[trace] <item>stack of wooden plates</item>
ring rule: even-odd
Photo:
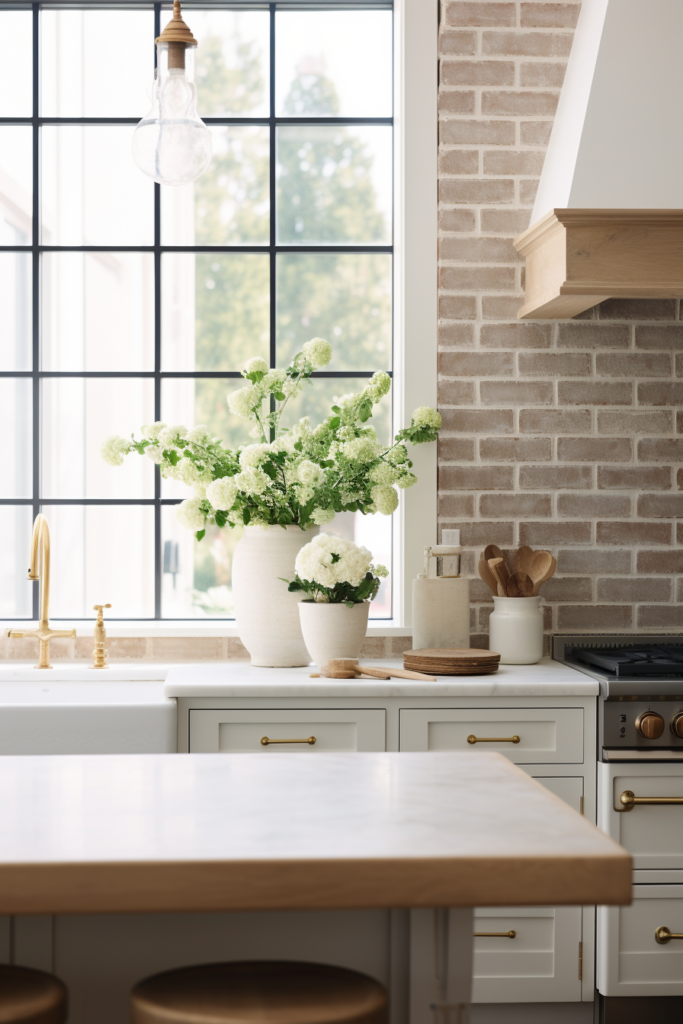
[[[470,675],[489,674],[497,671],[501,655],[495,652],[476,649],[455,648],[451,649],[427,649],[411,650],[404,652],[404,668],[434,675]]]

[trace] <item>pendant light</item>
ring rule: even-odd
[[[157,39],[157,70],[152,89],[152,108],[135,129],[132,146],[135,162],[143,172],[158,183],[166,185],[182,185],[197,180],[208,166],[211,158],[211,134],[196,111],[196,88],[194,82],[194,59],[197,42],[182,18],[180,0],[174,0],[172,19]]]

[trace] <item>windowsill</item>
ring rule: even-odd
[[[234,622],[188,621],[144,621],[134,620],[129,622],[121,621],[104,621],[108,637],[186,637],[190,638],[215,637],[239,637],[239,630]],[[374,624],[370,624],[367,631],[367,637],[402,636],[411,636],[411,628],[398,626],[393,620],[382,620]],[[70,622],[57,620],[51,620],[51,626],[55,629],[75,629],[78,636],[90,635],[95,625],[95,619]],[[2,635],[7,636],[8,630],[29,631],[37,628],[38,622],[19,621],[15,623],[7,622],[2,624]]]

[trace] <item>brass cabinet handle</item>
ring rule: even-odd
[[[467,737],[467,742],[470,744],[475,744],[479,742],[510,742],[517,745],[520,741],[520,737],[516,734],[511,737],[478,737],[472,734]]]
[[[314,745],[316,742],[316,736],[311,736],[307,738],[297,739],[272,739],[264,735],[261,740],[261,744],[265,746],[275,744],[303,744]]]
[[[517,934],[515,930],[511,930],[506,932],[485,932],[473,933],[473,937],[499,937],[513,939],[515,938]]]
[[[665,944],[674,939],[683,939],[683,933],[672,933],[667,926],[661,926],[655,930],[655,938],[658,944]]]
[[[631,811],[637,805],[664,805],[683,804],[683,797],[636,797],[632,791],[624,791],[621,795],[619,799],[624,811]]]

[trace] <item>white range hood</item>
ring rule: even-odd
[[[529,229],[514,241],[527,263],[525,303],[518,315],[522,318],[569,318],[609,297],[683,297],[683,14],[683,0],[583,0],[576,32]]]

